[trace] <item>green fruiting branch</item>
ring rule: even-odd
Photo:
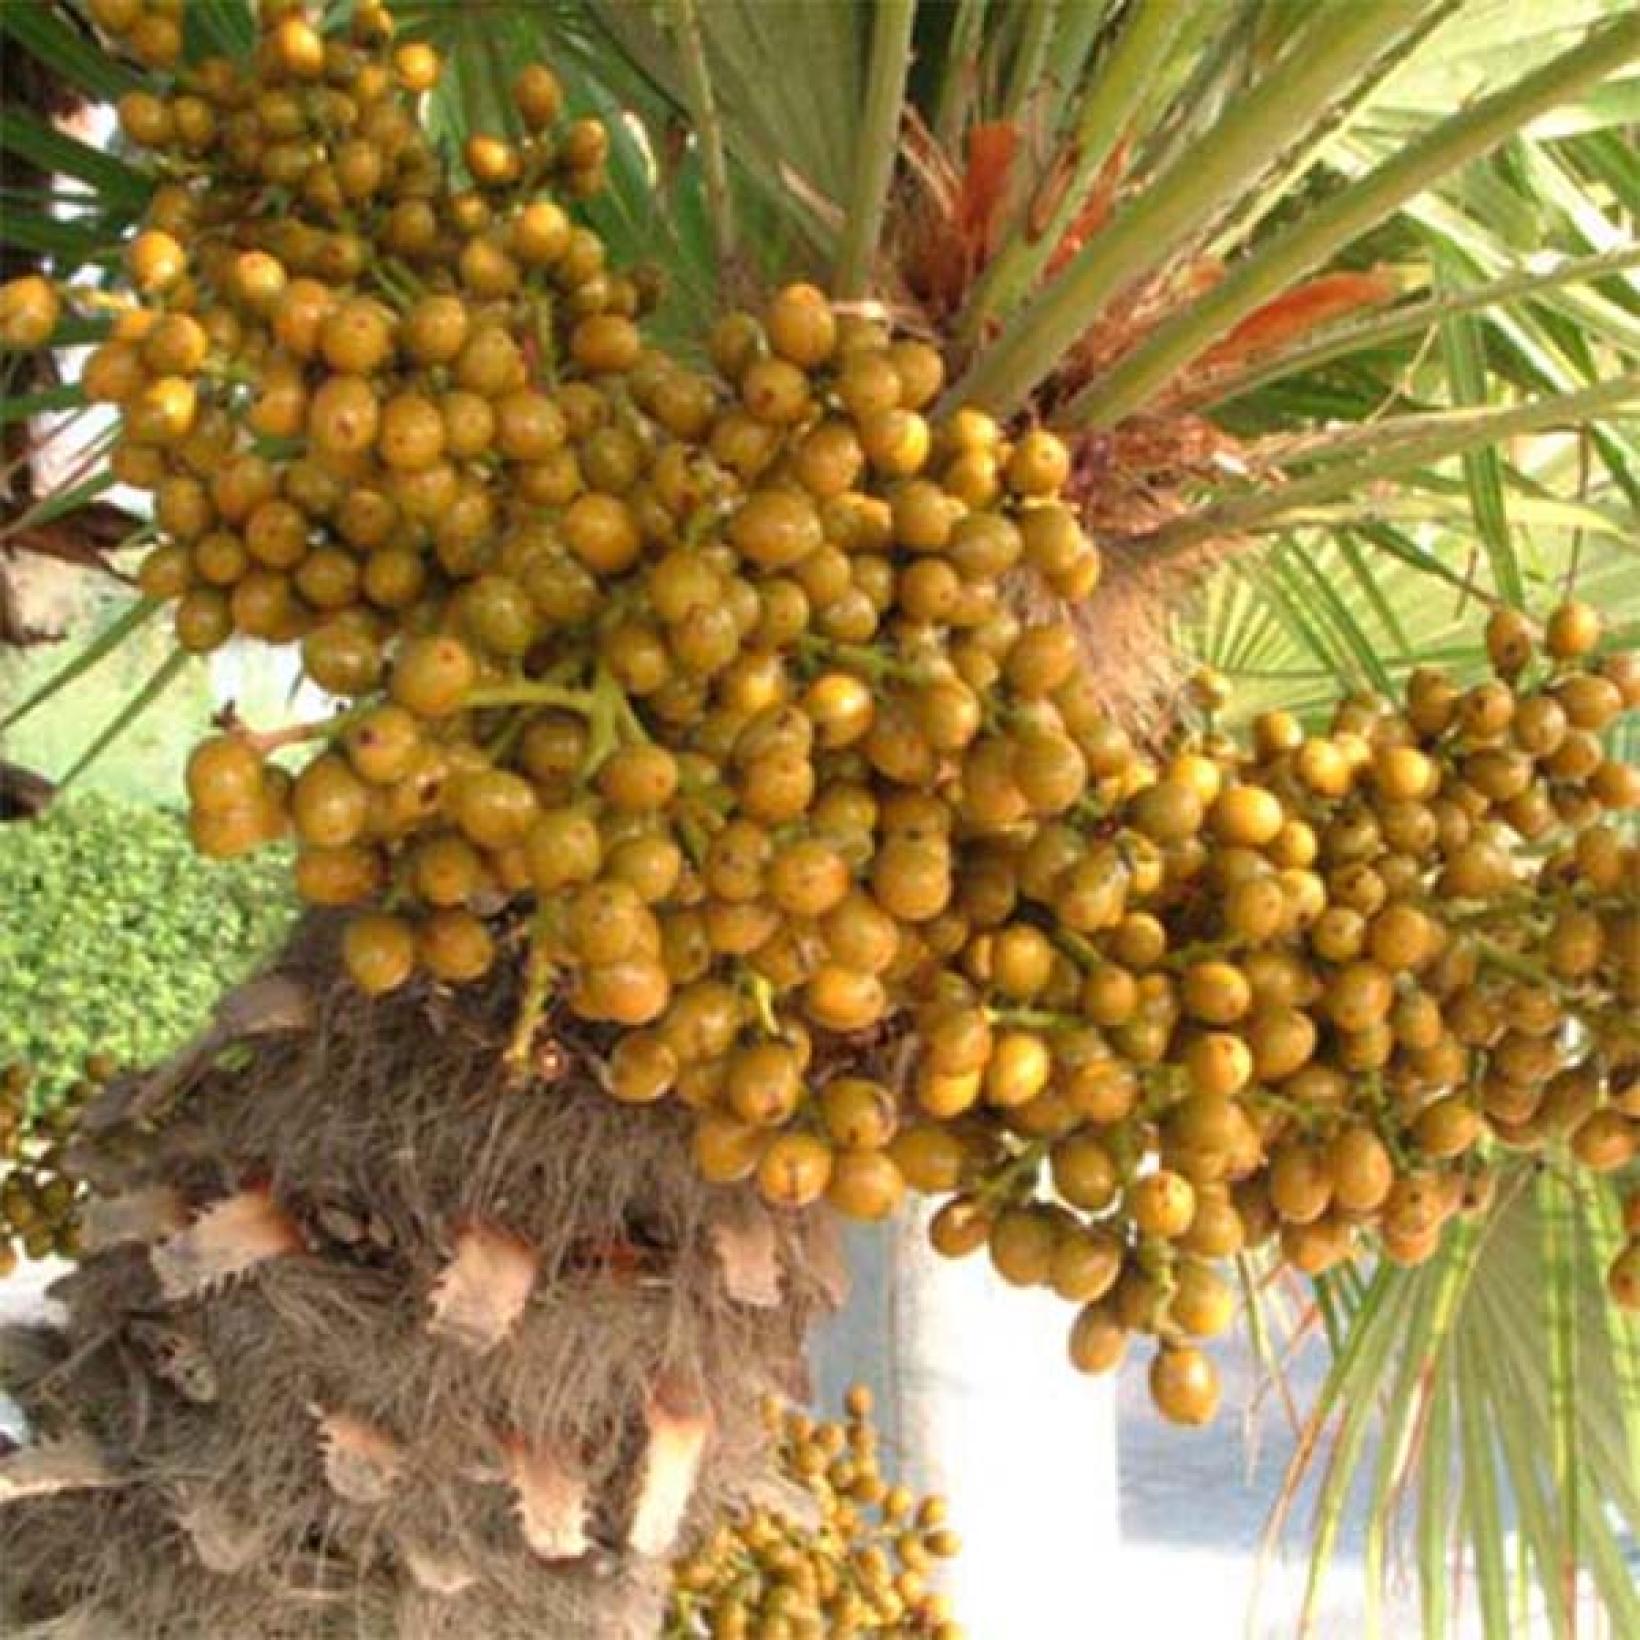
[[[1165,57],[1189,10],[1175,0],[1141,0],[1129,11],[1117,39],[1087,88],[1069,148],[1075,160],[1058,202],[1040,229],[1027,228],[994,258],[973,291],[958,326],[960,337],[972,346],[982,337],[989,319],[1019,300],[1033,287],[1084,204],[1090,187],[1111,155],[1150,86],[1148,75]]]
[[[1237,498],[1205,510],[1138,539],[1136,545],[1152,562],[1172,556],[1216,537],[1269,529],[1300,514],[1305,508],[1345,494],[1364,494],[1377,481],[1515,436],[1579,423],[1640,399],[1640,372],[1632,372],[1575,393],[1550,396],[1502,409],[1446,412],[1400,419],[1384,447],[1360,459],[1336,461],[1289,485]]]
[[[679,41],[681,63],[695,139],[699,145],[708,210],[719,273],[727,269],[734,255],[736,241],[732,192],[729,183],[724,136],[712,83],[696,0],[670,0],[669,9]]]
[[[1582,92],[1640,54],[1639,13],[1612,24],[1507,89],[1446,120],[1359,181],[1319,205],[1243,261],[1222,283],[1158,330],[1111,371],[1083,388],[1064,412],[1067,423],[1094,428],[1109,427],[1141,407],[1205,349],[1239,322],[1439,179],[1491,150],[1536,116]]]
[[[1419,24],[1428,0],[1392,0],[1385,4],[1323,9],[1266,78],[1224,117],[1209,148],[1185,155],[1077,255],[1061,278],[1037,299],[1016,313],[994,345],[985,351],[951,391],[950,402],[972,404],[999,413],[1013,410],[1050,375],[1113,298],[1166,264],[1186,241],[1285,148],[1295,127],[1306,127],[1402,33]]]
[[[523,994],[505,1055],[506,1061],[516,1069],[527,1068],[536,1036],[552,995],[556,969],[550,955],[549,937],[557,906],[547,905],[537,909],[531,924],[524,976]]]
[[[1370,319],[1330,326],[1293,347],[1213,381],[1200,397],[1192,396],[1192,405],[1202,409],[1234,400],[1280,380],[1311,371],[1357,353],[1420,334],[1445,320],[1512,303],[1581,283],[1594,281],[1640,266],[1640,245],[1590,256],[1563,260],[1548,270],[1522,272],[1405,305]]]
[[[911,56],[911,38],[916,9],[914,0],[878,0],[872,38],[870,69],[864,110],[857,137],[852,197],[834,279],[835,294],[844,299],[863,297],[868,292],[872,261],[878,246],[898,146],[897,136]]]
[[[1033,93],[1040,87],[1044,67],[1059,18],[1060,0],[1024,0],[1022,24],[1004,106],[1005,118],[1019,119]]]
[[[470,690],[463,700],[463,705],[471,710],[513,706],[533,706],[559,708],[590,717],[596,705],[594,691],[569,688],[543,681],[521,680],[514,683]]]

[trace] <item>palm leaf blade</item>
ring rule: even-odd
[[[1537,112],[1571,98],[1640,53],[1640,16],[1617,22],[1513,86],[1444,122],[1347,190],[1330,198],[1246,259],[1216,289],[1164,327],[1069,405],[1067,419],[1094,427],[1108,426],[1140,405],[1194,357],[1235,324],[1445,174],[1505,140]]]

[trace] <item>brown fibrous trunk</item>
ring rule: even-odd
[[[741,1500],[776,1489],[759,1406],[768,1396],[804,1393],[803,1342],[811,1319],[841,1296],[834,1231],[823,1216],[773,1213],[746,1187],[711,1187],[691,1167],[687,1111],[623,1107],[599,1088],[603,1046],[596,1031],[565,1026],[535,1073],[515,1074],[503,1052],[519,996],[515,968],[459,996],[419,986],[372,1003],[341,980],[334,924],[323,918],[304,927],[274,970],[226,1007],[217,1028],[151,1083],[115,1084],[78,1142],[78,1164],[93,1180],[88,1256],[57,1288],[67,1324],[0,1334],[0,1377],[31,1419],[30,1444],[0,1461],[0,1630],[9,1635],[165,1640],[341,1636],[638,1637],[658,1632],[670,1558]]]

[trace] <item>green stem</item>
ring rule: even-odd
[[[1098,827],[1108,819],[1112,811],[1109,803],[1092,794],[1087,794],[1077,800],[1065,817],[1072,824],[1090,828]]]
[[[1084,970],[1093,971],[1105,966],[1106,960],[1092,943],[1082,936],[1068,929],[1057,926],[1050,935],[1051,942],[1064,954]]]
[[[1570,284],[1591,281],[1640,265],[1640,245],[1613,252],[1565,261],[1549,272],[1518,274],[1395,309],[1371,320],[1328,327],[1298,346],[1255,365],[1244,367],[1208,386],[1205,394],[1190,396],[1193,407],[1205,408],[1233,401],[1274,382],[1315,369],[1355,353],[1428,330],[1445,319],[1520,300]]]
[[[1235,250],[1246,245],[1266,218],[1292,200],[1307,173],[1326,156],[1328,148],[1376,96],[1382,84],[1423,48],[1430,35],[1442,28],[1466,4],[1468,0],[1443,0],[1408,32],[1331,106],[1313,128],[1300,134],[1291,151],[1260,180],[1261,186],[1234,204],[1225,221],[1217,225],[1207,253],[1228,260]]]
[[[590,723],[588,748],[579,775],[583,782],[590,780],[623,740],[646,739],[640,724],[634,737],[630,727],[637,722],[624,691],[615,678],[600,664],[589,700],[587,713]]]
[[[961,134],[962,116],[973,101],[982,49],[987,0],[956,0],[957,10],[941,70],[941,78],[933,124],[937,138],[943,147],[954,150]]]
[[[1045,60],[1054,35],[1059,7],[1058,0],[1024,0],[1025,14],[1003,110],[1005,119],[1017,121],[1028,98],[1041,81]]]
[[[1363,494],[1375,481],[1462,454],[1466,450],[1551,426],[1575,424],[1640,397],[1640,372],[1632,372],[1575,393],[1552,396],[1501,409],[1455,411],[1403,418],[1377,436],[1386,447],[1360,460],[1336,462],[1291,484],[1242,496],[1183,519],[1131,543],[1151,564],[1185,552],[1207,540],[1267,529],[1312,505],[1346,494]]]
[[[1019,234],[994,258],[971,295],[958,324],[959,335],[971,345],[981,340],[990,317],[1021,299],[1035,284],[1083,205],[1089,190],[1154,81],[1149,77],[1165,57],[1189,10],[1177,0],[1137,0],[1116,40],[1087,87],[1070,145],[1076,161],[1057,205],[1039,231]]]
[[[1477,953],[1483,965],[1536,985],[1551,987],[1559,991],[1560,987],[1555,977],[1544,965],[1510,952],[1488,940],[1477,940]]]
[[[799,648],[805,657],[858,670],[875,680],[893,678],[916,682],[922,677],[922,669],[916,664],[903,661],[864,646],[830,640],[811,634],[799,639]]]
[[[531,301],[531,311],[538,352],[538,377],[546,386],[556,386],[558,382],[558,353],[554,319],[555,311],[555,298],[550,291],[542,290],[535,293]]]
[[[1061,1029],[1079,1029],[1087,1022],[1077,1015],[1023,1007],[988,1007],[985,1011],[987,1018],[994,1023],[1017,1025],[1030,1029],[1046,1030]]]
[[[1576,1189],[1545,1173],[1536,1182],[1535,1196],[1542,1239],[1541,1251],[1548,1351],[1548,1379],[1552,1470],[1560,1517],[1558,1521],[1567,1609],[1573,1609],[1577,1598],[1578,1568],[1582,1562],[1579,1499],[1581,1478],[1579,1460],[1580,1354],[1579,1350],[1577,1229],[1573,1216]]]
[[[405,266],[394,258],[371,256],[368,262],[368,270],[395,307],[407,309],[413,306],[425,292],[425,288]]]
[[[414,297],[419,298],[426,295],[428,289],[421,279],[400,258],[390,257],[385,260],[384,266],[390,270],[393,277],[400,282]]]
[[[708,210],[719,274],[726,272],[735,252],[735,230],[723,132],[714,95],[696,0],[670,0],[670,9],[681,46],[681,65],[695,138],[700,147]]]
[[[680,812],[673,816],[673,825],[691,862],[697,870],[703,869],[709,844],[708,836],[696,818],[686,812]]]
[[[701,546],[711,535],[715,527],[728,511],[721,501],[706,501],[697,506],[686,521],[684,531],[684,545],[691,547]]]
[[[24,511],[0,524],[0,547],[32,527],[38,527],[70,514],[114,485],[112,474],[106,470],[105,459],[120,435],[117,424],[95,435],[74,453],[72,467],[55,480],[50,490]]]
[[[527,1067],[531,1050],[551,993],[555,970],[547,952],[547,911],[542,907],[532,923],[525,974],[524,993],[505,1055],[505,1062],[516,1071]]]
[[[261,379],[261,373],[251,366],[226,359],[213,357],[208,359],[198,374],[211,381],[223,383],[231,387],[250,386],[257,384]]]
[[[0,732],[7,730],[52,698],[105,657],[121,647],[145,624],[156,616],[165,604],[158,598],[139,597],[107,627],[61,667],[54,670],[44,682],[0,718]]]
[[[1428,0],[1379,0],[1377,4],[1320,8],[1282,60],[1216,126],[1211,143],[1181,156],[1169,170],[1081,250],[1058,281],[1013,316],[994,345],[985,351],[947,396],[950,404],[972,404],[999,414],[1014,410],[1055,369],[1113,298],[1169,262],[1176,252],[1284,149],[1294,128],[1307,128],[1352,81],[1429,9]]]
[[[1276,1111],[1291,1119],[1305,1130],[1322,1126],[1333,1115],[1331,1111],[1304,1104],[1266,1089],[1261,1089],[1247,1097],[1248,1102],[1259,1108]]]
[[[857,134],[852,194],[834,279],[835,295],[854,300],[867,294],[898,149],[898,135],[911,52],[911,37],[916,8],[914,0],[877,0],[865,105]]]
[[[1141,407],[1218,337],[1425,189],[1515,134],[1534,117],[1589,88],[1640,53],[1640,15],[1632,15],[1605,28],[1507,89],[1444,121],[1363,178],[1307,212],[1303,218],[1265,242],[1213,290],[1156,331],[1109,372],[1083,389],[1064,411],[1069,424],[1106,429]]]
[[[480,709],[518,705],[530,705],[562,708],[586,716],[592,715],[596,702],[595,691],[572,689],[539,681],[519,681],[519,682],[471,690],[462,702],[465,708]]]
[[[1248,942],[1231,937],[1217,939],[1195,941],[1168,951],[1161,960],[1160,966],[1175,971],[1182,971],[1198,961],[1209,960],[1235,952]]]
[[[989,1206],[1003,1200],[1014,1192],[1018,1184],[1027,1178],[1033,1182],[1039,1174],[1042,1163],[1049,1151],[1046,1141],[1036,1140],[1030,1142],[993,1173],[982,1180],[973,1193],[982,1204]]]

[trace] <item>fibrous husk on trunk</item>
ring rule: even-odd
[[[1134,419],[1108,432],[1081,435],[1073,444],[1073,468],[1065,499],[1078,507],[1082,523],[1099,545],[1104,567],[1095,594],[1070,612],[1080,637],[1086,672],[1105,711],[1139,740],[1153,740],[1178,725],[1190,661],[1175,641],[1174,618],[1209,574],[1249,546],[1245,539],[1209,538],[1180,551],[1156,552],[1150,535],[1190,512],[1191,491],[1222,481],[1226,471],[1244,471],[1237,441],[1203,417],[1178,412],[1164,417]]]
[[[56,1349],[0,1350],[42,1450],[76,1453],[97,1483],[32,1494],[0,1508],[0,1633],[154,1640],[329,1636],[611,1637],[655,1634],[671,1552],[769,1480],[762,1399],[802,1391],[802,1343],[810,1319],[835,1298],[835,1250],[824,1218],[772,1213],[747,1189],[705,1185],[689,1163],[687,1112],[617,1105],[596,1084],[602,1042],[585,1026],[556,1039],[552,1078],[513,1076],[502,1055],[518,997],[515,971],[456,997],[419,988],[368,1003],[342,981],[333,926],[319,919],[295,939],[277,969],[313,999],[309,1024],[225,1034],[141,1118],[82,1142],[106,1207],[107,1239],[56,1290],[70,1316]],[[756,1249],[756,1280],[725,1248]]]

